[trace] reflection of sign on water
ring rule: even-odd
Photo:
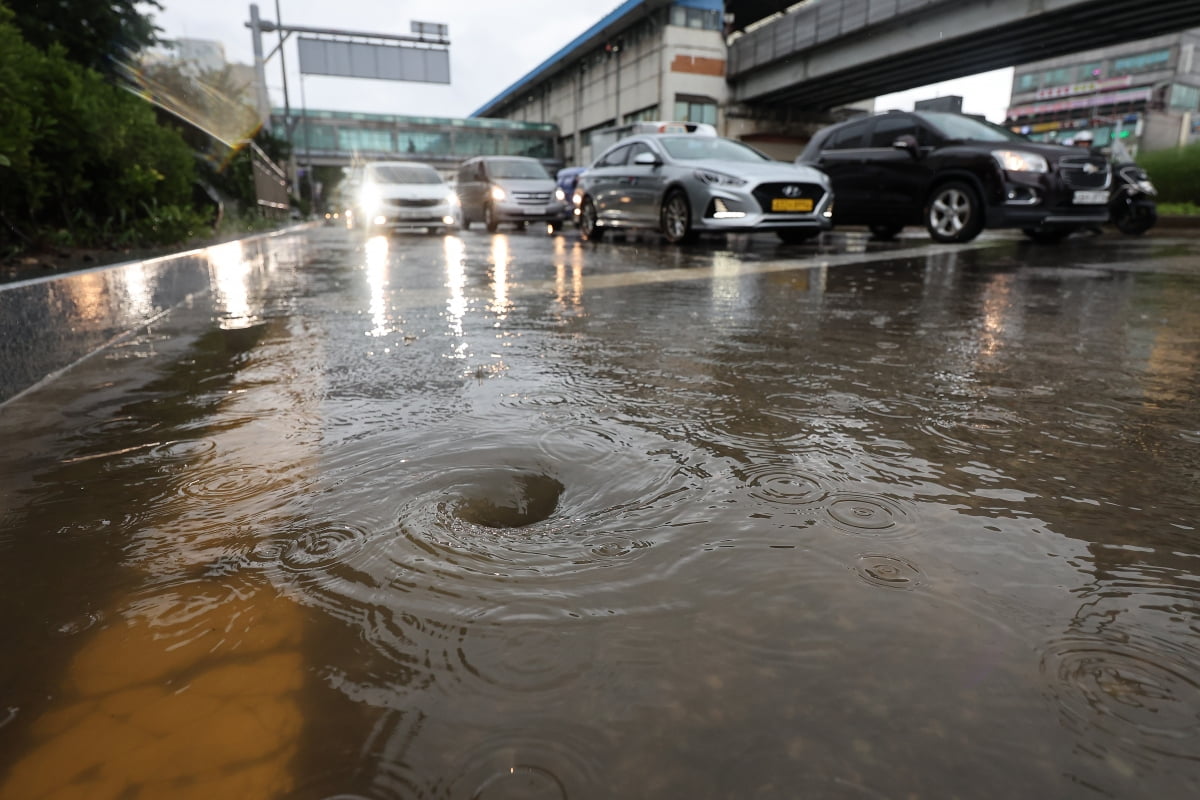
[[[442,48],[437,49],[397,44],[383,44],[302,37],[298,39],[299,68],[303,74],[450,84],[449,50]]]

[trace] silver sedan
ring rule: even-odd
[[[608,228],[642,228],[659,230],[672,243],[686,242],[701,232],[742,232],[773,231],[787,243],[806,240],[831,227],[833,196],[830,181],[824,173],[813,168],[773,160],[745,144],[726,138],[688,134],[646,134],[624,138],[610,147],[581,176],[575,194],[582,238],[597,241]]]

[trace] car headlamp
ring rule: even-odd
[[[507,195],[502,187],[493,185],[490,191],[490,196],[494,201],[501,202],[505,200]]]
[[[558,202],[565,202],[566,198],[565,193],[561,187],[557,187],[554,194],[555,198]]]
[[[363,186],[360,195],[360,199],[362,207],[366,212],[368,219],[373,213],[382,203],[382,195],[378,187],[373,184],[367,184]]]
[[[722,186],[729,186],[734,187],[746,185],[746,180],[715,171],[697,169],[694,173],[695,177],[701,182],[709,185]]]
[[[1016,150],[994,150],[991,154],[1002,170],[1013,172],[1021,172],[1044,173],[1048,172],[1048,164],[1045,158],[1037,154],[1029,152]]]

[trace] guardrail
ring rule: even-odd
[[[251,154],[254,186],[258,211],[262,216],[273,219],[285,219],[289,212],[289,197],[286,172],[274,162],[252,141],[248,142]]]

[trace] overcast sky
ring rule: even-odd
[[[303,103],[311,109],[454,117],[467,117],[619,5],[621,0],[501,0],[441,0],[421,3],[374,0],[278,0],[284,24],[354,31],[410,35],[412,20],[448,24],[450,37],[451,82],[449,86],[313,76],[299,77],[294,35],[284,47],[290,103],[297,108]],[[209,39],[223,43],[228,61],[253,63],[252,36],[247,26],[250,3],[239,0],[159,0],[164,10],[153,12],[163,36]],[[1011,68],[879,98],[877,109],[910,108],[915,100],[955,93],[964,97],[964,110],[998,122],[1003,120],[1011,88]],[[278,54],[267,63],[267,77],[273,105],[283,106],[283,83]],[[261,18],[276,19],[276,0],[258,2]],[[274,34],[264,35],[264,50],[269,53],[279,41]]]

